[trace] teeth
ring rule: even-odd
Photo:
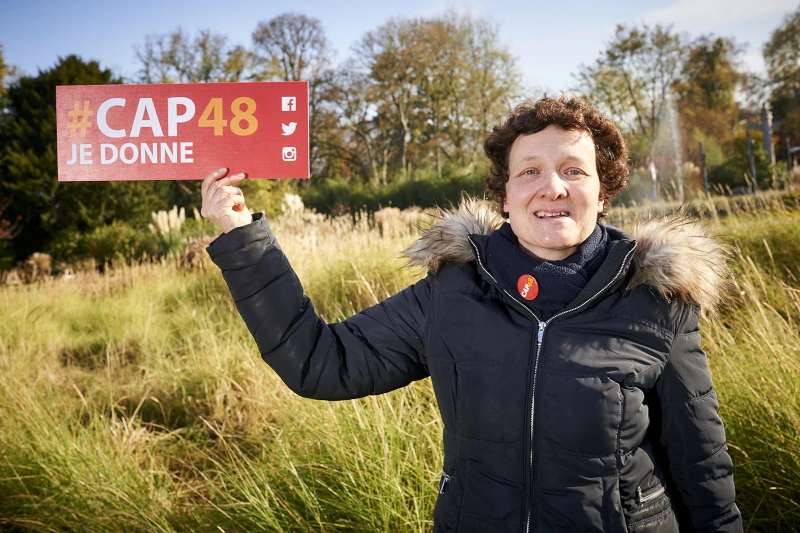
[[[567,216],[570,214],[567,212],[552,213],[542,212],[538,212],[534,214],[540,218],[552,217],[561,216]]]

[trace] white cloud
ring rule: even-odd
[[[649,13],[645,18],[646,22],[657,23],[674,23],[697,30],[705,30],[731,23],[753,21],[768,16],[787,13],[797,8],[796,0],[678,0],[670,5]]]

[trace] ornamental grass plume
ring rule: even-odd
[[[153,223],[148,225],[149,230],[151,231],[158,241],[160,255],[168,255],[180,252],[183,246],[183,238],[181,233],[181,229],[185,220],[185,210],[182,206],[179,211],[176,205],[169,211],[159,211],[151,213]]]
[[[19,269],[23,279],[27,283],[31,283],[43,281],[47,279],[51,276],[52,264],[52,259],[50,255],[38,252],[35,252],[23,262],[19,263]]]
[[[291,193],[285,193],[281,202],[281,210],[282,216],[292,218],[300,217],[304,213],[305,207],[301,197],[299,195]]]
[[[185,210],[182,206],[179,211],[176,205],[168,212],[163,210],[151,213],[153,224],[148,225],[150,230],[155,236],[166,235],[173,233],[179,233],[185,220]]]

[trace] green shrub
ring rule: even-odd
[[[130,227],[126,222],[116,221],[109,225],[98,227],[83,237],[83,249],[86,255],[95,259],[100,263],[113,260],[129,261],[142,258],[145,254],[153,257],[157,252],[156,242],[147,232]]]
[[[476,171],[469,174],[440,179],[430,176],[419,179],[391,183],[384,186],[368,186],[348,183],[343,180],[329,180],[305,189],[297,190],[306,206],[320,213],[338,215],[346,213],[353,213],[363,210],[373,212],[389,206],[401,209],[416,207],[424,208],[457,204],[461,195],[465,192],[473,196],[484,196],[484,176],[482,172]]]
[[[710,165],[709,172],[709,183],[726,190],[738,187],[746,187],[752,191],[752,171],[748,154],[745,137],[736,140],[734,148],[727,156],[724,162],[718,165]],[[759,137],[758,139],[753,137],[753,150],[758,186],[760,190],[765,190],[772,185],[772,168]]]
[[[58,261],[69,261],[81,258],[94,258],[100,265],[113,261],[129,262],[147,257],[154,257],[158,255],[159,248],[155,236],[146,230],[134,228],[122,221],[115,221],[108,225],[98,227],[86,233],[75,230],[60,232],[56,238],[52,239],[47,251]]]
[[[298,180],[282,179],[273,180],[271,179],[247,179],[239,185],[245,197],[247,206],[252,213],[264,211],[268,218],[274,218],[281,214],[281,202],[285,193],[292,192],[300,186]]]

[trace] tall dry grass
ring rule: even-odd
[[[75,279],[0,288],[0,531],[429,531],[441,460],[441,425],[428,380],[387,395],[346,402],[314,402],[293,396],[261,360],[216,269],[186,271],[177,260],[112,268],[105,275],[80,273]],[[720,315],[702,324],[703,337],[721,402],[735,464],[738,499],[749,531],[795,531],[800,529],[800,332],[800,287],[791,266],[800,255],[800,212],[777,206],[771,210],[708,220],[738,245],[742,255],[736,261],[738,293]],[[308,213],[296,213],[272,225],[318,311],[329,321],[339,320],[413,283],[423,272],[404,268],[399,252],[415,238],[411,223],[422,214],[387,212],[380,216],[325,220]]]

